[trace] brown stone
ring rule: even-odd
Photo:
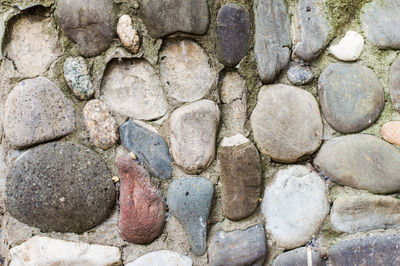
[[[165,220],[165,206],[162,192],[151,186],[150,177],[147,171],[129,156],[120,157],[117,162],[121,180],[120,199],[120,216],[118,225],[120,232],[120,236],[126,241],[137,244],[147,244],[152,242],[161,234]]]
[[[384,124],[381,129],[381,135],[385,141],[386,140],[388,142],[393,144],[400,145],[400,121],[391,121]]]
[[[260,194],[261,176],[261,171],[260,158],[257,150],[253,143],[242,135],[239,134],[232,137],[223,139],[219,149],[218,154],[221,165],[222,199],[222,209],[225,216],[232,220],[238,220],[246,217],[253,213],[257,206]]]

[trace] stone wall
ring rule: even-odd
[[[400,46],[400,0],[253,0],[87,0],[83,1],[61,0],[0,0],[0,107],[1,114],[0,177],[0,217],[1,227],[0,264],[12,265],[176,265],[292,265],[295,261],[301,265],[354,265],[399,265],[400,161],[400,106],[400,61],[397,57]]]

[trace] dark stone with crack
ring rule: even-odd
[[[306,247],[302,247],[284,253],[278,256],[274,261],[272,265],[273,266],[307,266],[308,255],[307,254],[307,249]],[[312,265],[315,266],[320,266],[324,265],[322,259],[320,255],[320,252],[315,249],[310,247],[311,251]]]

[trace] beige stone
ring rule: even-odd
[[[139,50],[140,46],[139,45],[139,36],[137,32],[133,27],[131,17],[126,14],[122,16],[119,19],[117,27],[117,33],[124,47],[129,51],[134,54],[136,54]]]
[[[385,141],[386,140],[388,142],[393,144],[400,145],[400,121],[391,121],[384,124],[381,129],[381,135]]]

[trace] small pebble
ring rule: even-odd
[[[65,60],[64,66],[64,77],[66,82],[68,86],[73,92],[78,99],[83,100],[88,100],[93,96],[94,92],[94,88],[90,77],[88,71],[86,63],[84,57],[70,57]]]
[[[140,47],[139,40],[139,36],[137,32],[133,27],[131,18],[129,15],[125,14],[125,15],[121,16],[118,22],[117,29],[117,33],[124,47],[129,51],[135,55],[138,51]]]
[[[364,40],[362,36],[356,32],[352,31],[348,31],[344,37],[340,40],[338,44],[330,47],[328,51],[340,60],[345,61],[353,61],[357,60],[360,56],[364,46]]]
[[[298,64],[294,63],[292,64],[291,64],[287,73],[288,80],[293,84],[298,86],[303,85],[309,84],[314,78],[314,73],[313,73],[311,68],[308,66],[304,64]]]
[[[390,143],[397,145],[400,145],[400,121],[391,121],[384,124],[381,129],[381,135],[383,138],[385,140]]]

